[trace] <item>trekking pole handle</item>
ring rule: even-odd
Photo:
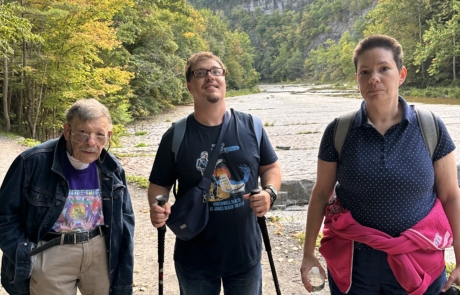
[[[156,195],[157,204],[161,207],[162,207],[166,204],[167,200],[168,199],[166,195],[158,195],[157,197]]]

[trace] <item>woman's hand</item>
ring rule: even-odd
[[[457,263],[456,268],[453,269],[446,283],[442,289],[441,291],[444,292],[448,290],[453,284],[460,285],[460,264],[459,266]]]
[[[304,255],[302,261],[300,270],[302,282],[305,288],[309,293],[313,292],[313,288],[308,279],[308,274],[313,266],[317,266],[320,271],[321,274],[325,279],[327,276],[325,271],[318,260],[315,256],[314,254],[308,255]]]

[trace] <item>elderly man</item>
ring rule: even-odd
[[[216,143],[226,111],[230,114],[230,120],[224,134],[217,164],[213,169],[213,182],[210,189],[209,220],[204,230],[191,240],[187,241],[176,239],[174,258],[181,295],[219,295],[222,284],[226,295],[261,295],[261,236],[256,216],[264,216],[276,198],[277,191],[281,183],[281,174],[276,155],[264,130],[261,130],[260,146],[251,115],[228,109],[225,100],[226,88],[225,77],[226,71],[221,59],[209,52],[198,52],[188,60],[185,71],[188,89],[194,100],[194,113],[187,117],[185,134],[176,158],[172,150],[174,126],[163,135],[152,169],[148,194],[152,225],[157,228],[163,226],[174,208],[168,204],[163,208],[157,205],[155,200],[157,195],[168,195],[174,182],[178,179],[178,201],[191,188],[199,182],[213,147]],[[259,176],[263,189],[260,193],[249,196],[249,190],[257,188]],[[223,203],[232,205],[223,207]]]
[[[1,276],[2,285],[9,294],[25,294],[45,295],[77,294],[77,286],[83,295],[121,294],[132,294],[133,270],[133,245],[134,215],[123,169],[115,158],[104,149],[104,145],[110,145],[111,127],[111,119],[108,109],[95,99],[86,99],[75,102],[67,112],[63,135],[58,139],[51,140],[25,151],[17,157],[11,166],[0,189],[0,247],[3,252]]]

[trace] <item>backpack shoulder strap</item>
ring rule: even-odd
[[[431,111],[421,108],[415,107],[418,122],[424,142],[430,154],[430,157],[433,158],[434,152],[438,143],[439,139],[439,128],[437,120],[435,116]]]
[[[256,135],[258,147],[259,147],[260,150],[261,138],[262,140],[263,127],[261,119],[259,117],[251,115],[253,124],[254,131]]]
[[[350,131],[355,117],[357,113],[357,111],[353,111],[342,115],[338,118],[335,125],[334,132],[333,136],[334,146],[338,154],[340,160],[340,158],[342,149],[345,141]]]
[[[173,123],[174,127],[173,132],[173,138],[171,151],[174,153],[174,161],[177,162],[177,155],[182,142],[183,138],[185,134],[187,120],[188,116],[187,116],[180,119]],[[176,186],[177,180],[176,180],[173,185],[172,190],[174,195],[176,199],[177,197],[177,191]]]
[[[177,161],[177,157],[178,151],[180,147],[185,133],[187,120],[188,116],[185,117],[180,119],[174,123],[173,122],[174,127],[173,134],[172,148],[171,149],[174,154],[175,163]]]

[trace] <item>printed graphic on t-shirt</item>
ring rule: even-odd
[[[210,197],[209,201],[213,203],[209,210],[214,211],[230,210],[242,206],[244,202],[242,197],[238,197],[228,200],[232,194],[243,193],[245,190],[246,183],[248,182],[251,172],[250,168],[244,164],[237,165],[243,176],[241,180],[241,175],[233,176],[227,166],[226,161],[220,158],[217,162],[213,175],[210,191]],[[208,162],[208,151],[203,151],[196,162],[196,167],[203,175]],[[234,146],[226,147],[223,142],[219,153],[228,153],[240,150],[239,146]]]
[[[69,190],[69,194],[64,208],[60,216],[56,222],[53,228],[56,232],[67,231],[88,231],[97,226],[104,224],[104,219],[102,211],[102,206],[100,194],[100,189],[84,189],[82,190]]]

